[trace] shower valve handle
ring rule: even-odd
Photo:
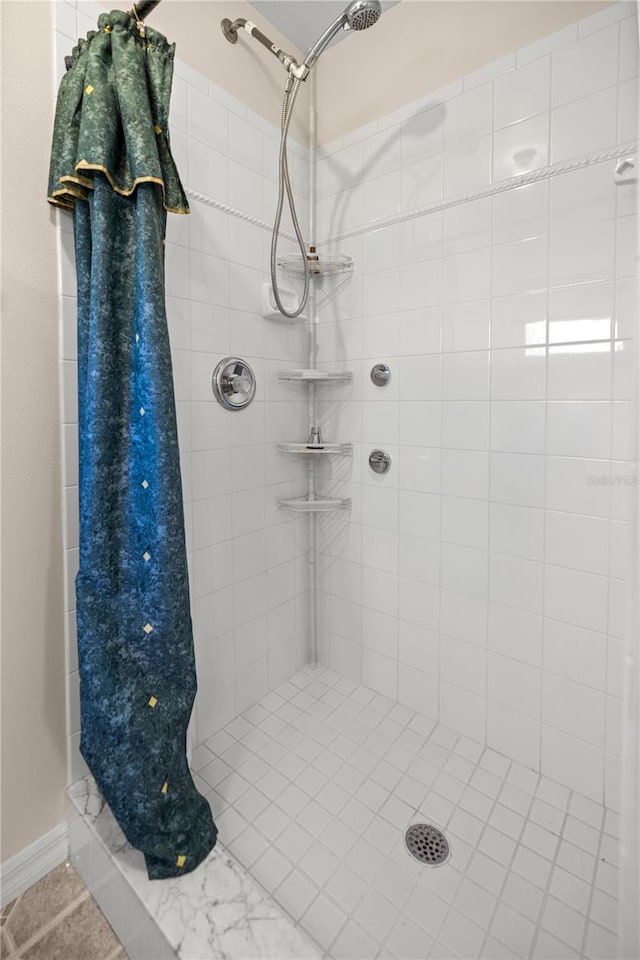
[[[224,382],[228,389],[232,393],[248,393],[250,390],[252,385],[250,377],[242,373],[238,374],[233,374],[224,378]]]

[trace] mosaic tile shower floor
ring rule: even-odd
[[[596,803],[415,712],[321,668],[303,670],[194,751],[193,766],[213,808],[224,845],[329,958],[341,958],[610,958],[616,956],[618,816]],[[432,868],[411,858],[403,843],[408,824],[426,820],[446,830],[452,853],[446,864]]]

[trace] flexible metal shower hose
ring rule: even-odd
[[[279,311],[287,318],[294,319],[300,316],[306,304],[309,291],[309,275],[305,242],[298,221],[289,174],[287,156],[287,138],[295,102],[301,81],[289,78],[285,86],[282,110],[279,161],[278,201],[274,221],[271,246],[271,279],[274,296]],[[277,277],[277,248],[283,208],[285,191],[287,196],[295,233],[299,246],[303,263],[304,287],[300,304],[293,313],[286,310],[282,302],[279,291]]]

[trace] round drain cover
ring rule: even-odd
[[[447,861],[451,852],[448,841],[442,831],[432,825],[424,823],[418,823],[410,826],[407,830],[405,836],[405,844],[411,855],[421,862],[431,865],[440,865]]]

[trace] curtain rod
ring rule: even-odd
[[[160,0],[141,0],[141,2],[134,5],[131,11],[131,15],[135,17],[136,13],[138,19],[143,20],[155,9],[160,2]]]
[[[161,0],[140,0],[140,2],[133,5],[132,9],[128,12],[137,20],[142,21],[157,7]],[[73,64],[73,60],[72,56],[65,56],[65,66],[67,71],[70,70]]]

